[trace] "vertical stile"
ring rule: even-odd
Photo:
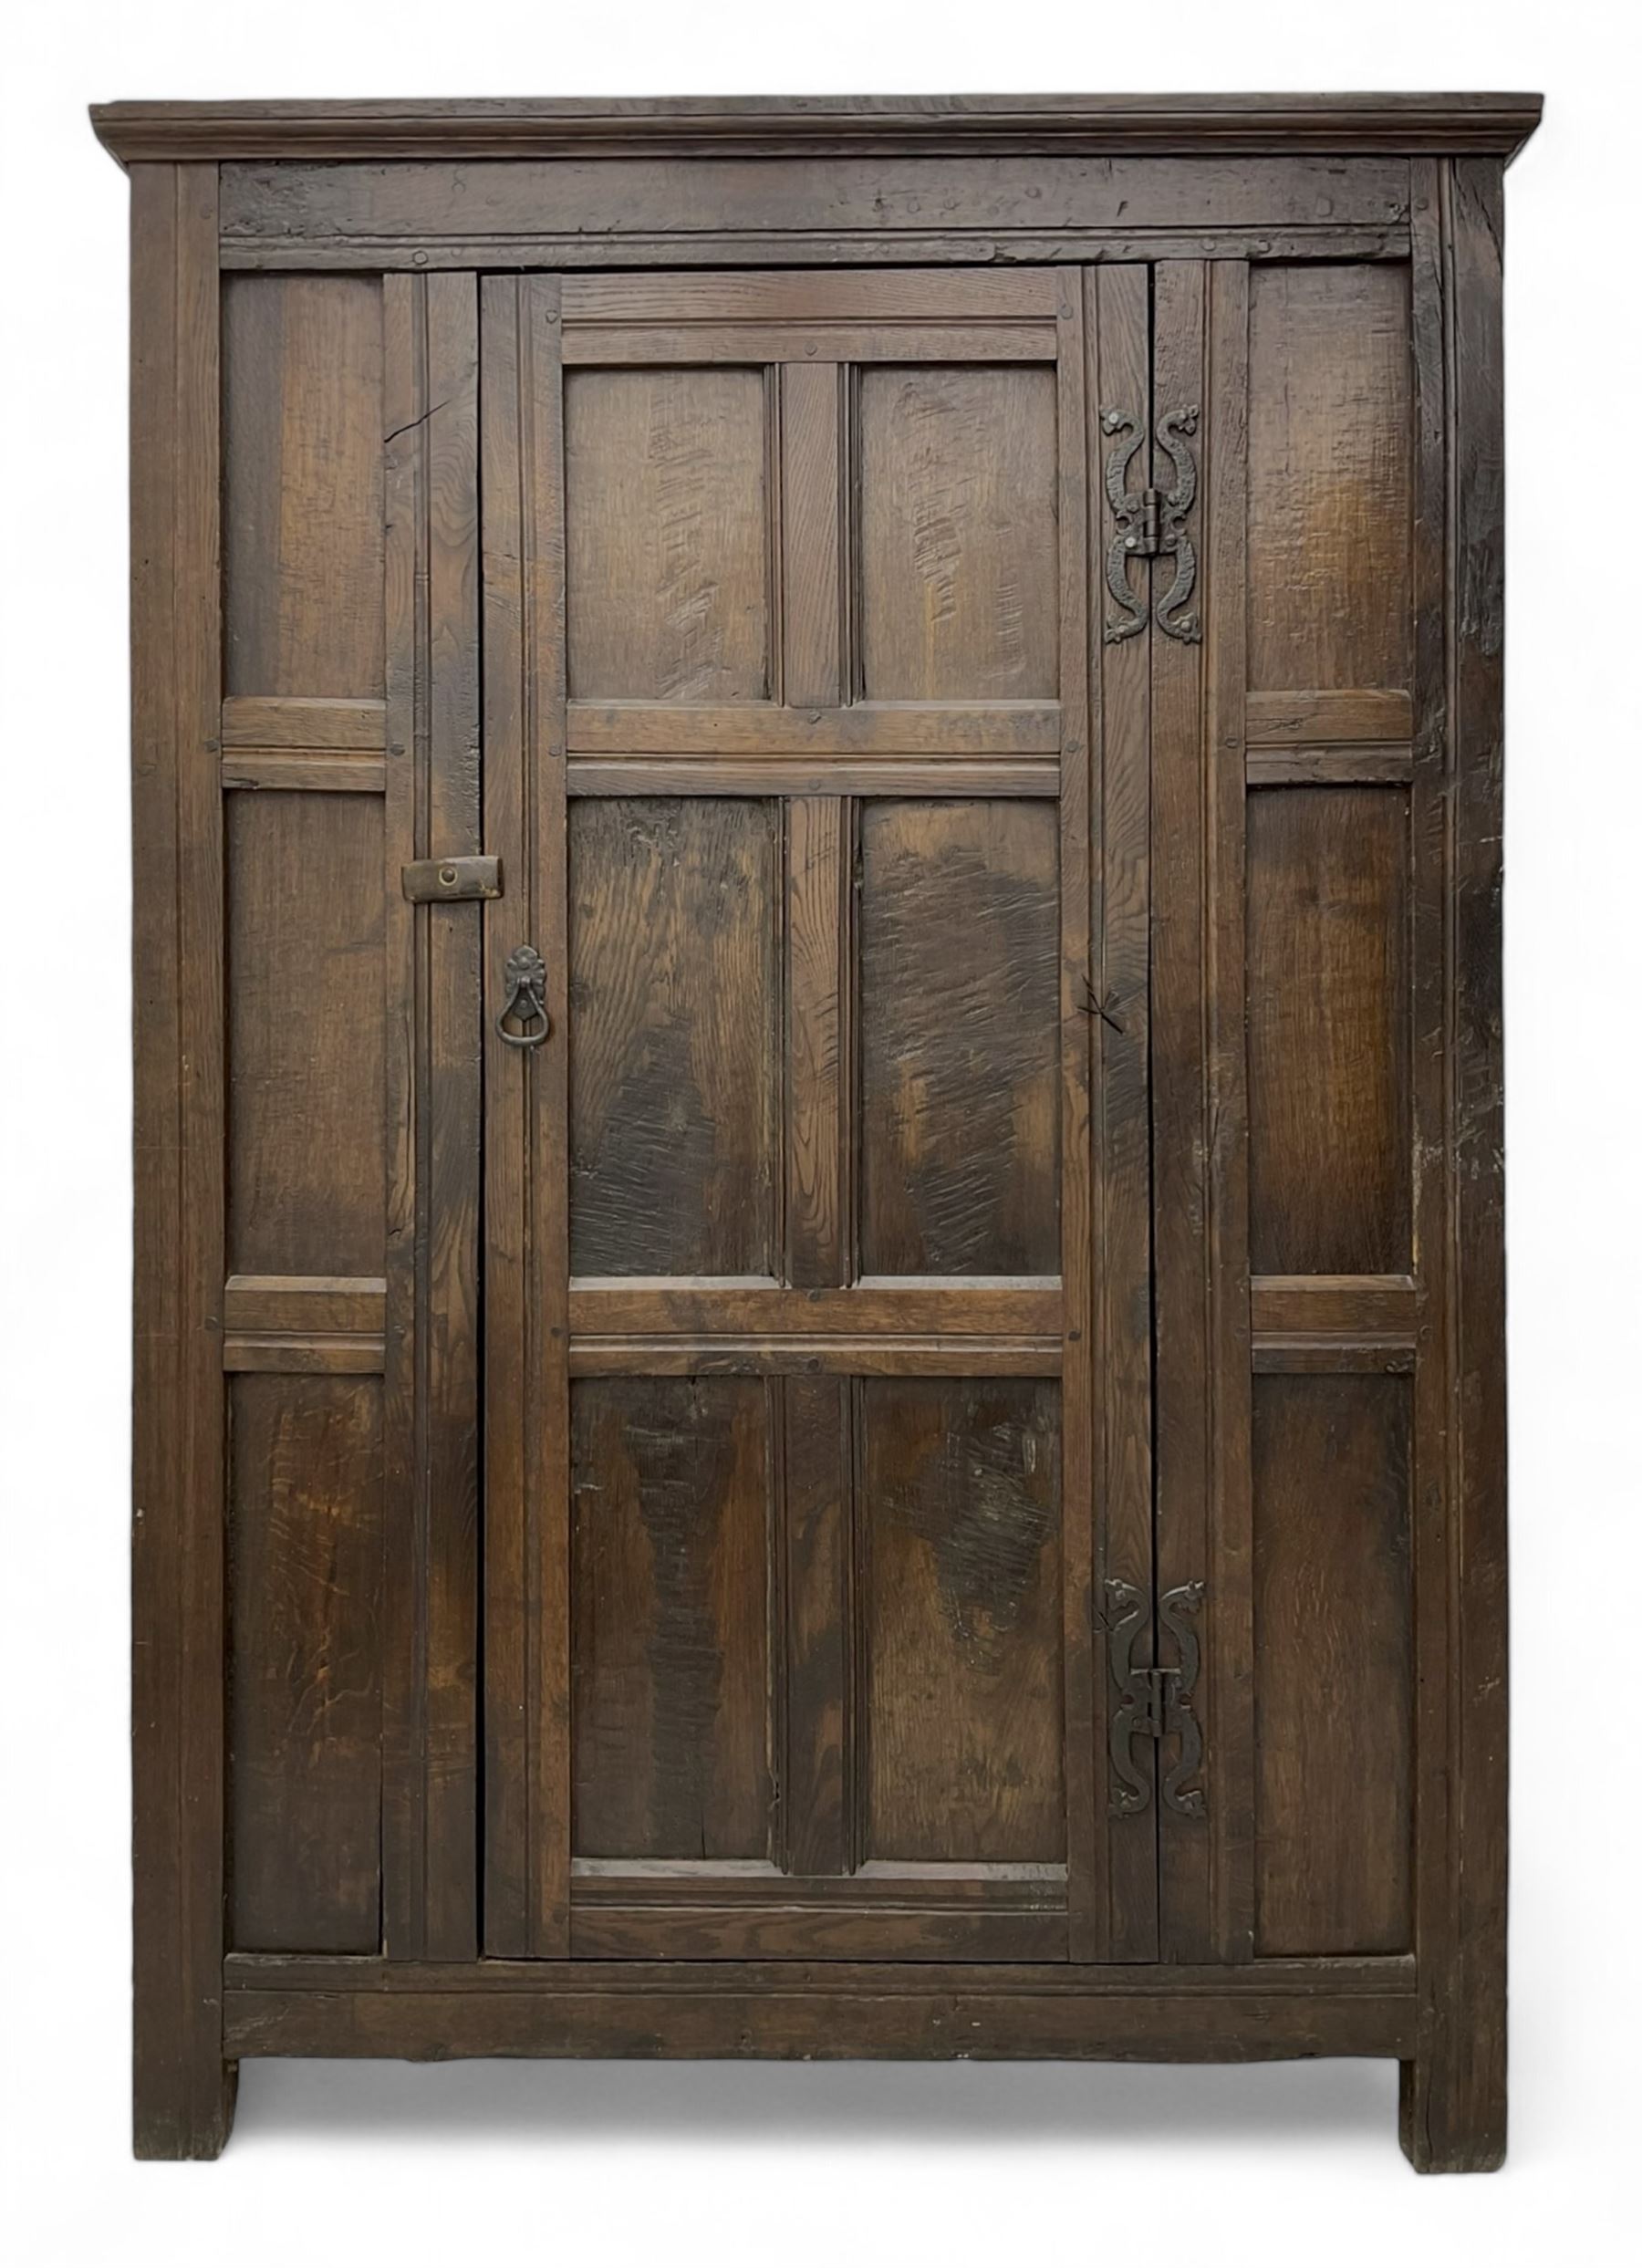
[[[1242,263],[1162,263],[1156,269],[1153,424],[1198,408],[1200,643],[1155,633],[1152,641],[1154,765],[1154,1197],[1156,1223],[1158,1592],[1206,1582],[1202,1626],[1205,1673],[1199,1698],[1208,1756],[1206,1818],[1160,1809],[1160,1949],[1165,1959],[1248,1959],[1252,1950],[1252,1732],[1250,1674],[1250,1388],[1245,1069],[1243,1050],[1244,588],[1247,399],[1247,267]],[[1156,478],[1169,479],[1169,459],[1159,452]],[[1161,599],[1167,562],[1153,583]]]
[[[1208,265],[1203,394],[1204,719],[1202,744],[1205,770],[1207,1179],[1211,1483],[1205,1619],[1213,1635],[1205,1655],[1201,1708],[1214,1744],[1216,1795],[1211,1807],[1209,1940],[1214,1957],[1233,1961],[1252,1957],[1254,1934],[1252,1400],[1245,1020],[1246,619],[1249,269],[1242,261]]]
[[[1126,1582],[1149,1599],[1153,1585],[1151,1432],[1149,1000],[1150,629],[1107,643],[1106,552],[1115,529],[1103,485],[1107,453],[1122,438],[1101,432],[1107,409],[1146,421],[1151,399],[1149,270],[1115,264],[1085,270],[1089,460],[1092,723],[1098,756],[1094,856],[1096,925],[1091,1025],[1097,1068],[1095,1144],[1096,1543],[1095,1574],[1096,1627],[1104,1629],[1107,1580]],[[1096,1802],[1107,1825],[1104,1950],[1107,1959],[1151,1960],[1157,1957],[1157,1814],[1155,1805],[1129,1816],[1110,1810],[1107,1720],[1116,1701],[1104,1642],[1097,1650]],[[1143,1667],[1152,1659],[1149,1617],[1136,1636],[1132,1659]],[[1136,1750],[1136,1767],[1155,1779],[1155,1756]]]
[[[1417,1675],[1414,1938],[1418,1960],[1421,2030],[1429,2039],[1437,2035],[1449,1916],[1445,1849],[1449,1826],[1446,1550],[1450,1360],[1446,1193],[1449,1171],[1447,940],[1446,909],[1454,816],[1450,789],[1444,600],[1447,504],[1442,163],[1430,158],[1412,168],[1410,299],[1415,432],[1413,541],[1414,655],[1413,775],[1410,794],[1413,900],[1414,1030],[1441,1042],[1415,1047],[1413,1065],[1412,1261],[1419,1304],[1415,1360],[1413,1458],[1413,1589]],[[1422,2119],[1412,2062],[1403,2066],[1402,2113],[1405,2148]]]
[[[477,1946],[477,1560],[480,1099],[478,919],[473,905],[410,907],[401,895],[400,869],[414,858],[479,851],[476,408],[477,342],[474,279],[460,275],[389,277],[384,287],[388,748],[386,850],[389,1200],[385,1454],[389,1517],[384,1589],[383,1938],[388,1952],[412,1958],[471,1958]]]
[[[486,1706],[487,1732],[485,1947],[494,1954],[558,1955],[569,1951],[570,1764],[568,1687],[569,1457],[567,1310],[567,855],[565,775],[563,426],[558,278],[488,278],[484,287],[484,617],[486,647],[485,837],[507,873],[507,896],[486,909],[484,1041],[486,1078]],[[508,954],[527,942],[543,955],[550,1037],[527,1052],[508,1046],[497,1032]]]
[[[1060,512],[1060,694],[1062,708],[1060,829],[1062,1101],[1061,1221],[1064,1331],[1061,1397],[1063,1580],[1068,1944],[1074,1961],[1098,1957],[1098,1871],[1104,1853],[1100,1820],[1095,1809],[1094,1555],[1098,1477],[1093,1457],[1095,1394],[1092,1060],[1095,1043],[1086,1004],[1091,968],[1092,778],[1088,705],[1089,635],[1084,306],[1077,276],[1067,271],[1058,278],[1057,474]]]
[[[214,164],[131,166],[132,681],[136,1217],[134,1258],[132,1607],[134,2147],[139,2158],[215,2156],[232,2123],[234,2072],[222,2059],[225,1414],[221,1338],[223,1257],[223,816],[217,745],[220,725],[218,192]]]
[[[1441,818],[1441,1115],[1421,1130],[1440,1144],[1441,1199],[1418,1184],[1417,1233],[1425,1236],[1421,1362],[1441,1365],[1429,1392],[1417,1380],[1417,1596],[1421,1701],[1419,1723],[1419,1837],[1416,1921],[1421,2011],[1419,2055],[1403,2068],[1401,2129],[1405,2149],[1420,2169],[1494,2168],[1505,2149],[1505,1899],[1507,1874],[1507,1649],[1502,955],[1503,509],[1502,358],[1502,165],[1494,158],[1445,160],[1415,174],[1415,342],[1419,432],[1419,598],[1430,602],[1439,567],[1430,482],[1443,469],[1441,694],[1429,629],[1417,641],[1417,752],[1427,770],[1416,854],[1433,858],[1432,832]],[[1427,430],[1440,400],[1441,446]],[[1416,1109],[1437,1101],[1425,1084]]]

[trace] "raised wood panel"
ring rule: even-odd
[[[1053,699],[1058,692],[1055,390],[1053,372],[1020,369],[868,368],[859,376],[857,402],[858,625],[861,694],[868,701]]]
[[[770,697],[771,623],[767,395],[764,374],[752,369],[684,369],[575,371],[566,380],[564,401],[568,692],[573,700],[641,699],[676,702],[743,702]]]
[[[371,798],[293,793],[271,796],[238,795],[227,802],[228,994],[228,1258],[234,1272],[252,1274],[382,1274],[386,1235],[383,820],[380,802]]]
[[[230,1941],[246,1951],[374,1953],[380,1944],[380,1843],[383,1507],[380,1386],[370,1378],[244,1377],[234,1380],[230,1407],[229,1587],[232,1635],[229,1722]]]
[[[880,1859],[992,1863],[1065,1859],[1066,1845],[1061,1590],[1060,1421],[1058,1388],[1043,1380],[868,1380],[860,1387],[857,1542],[863,1667],[863,1855]]]
[[[578,1275],[762,1274],[774,1264],[781,1101],[776,1056],[782,988],[777,951],[780,848],[775,806],[766,802],[684,798],[576,802],[569,817],[570,1264]]]
[[[1058,842],[1054,807],[1039,803],[884,802],[861,807],[857,869],[860,1264],[870,1274],[1054,1274],[1059,1267],[1060,1080]]]
[[[753,1379],[577,1380],[571,1389],[572,1463],[571,1709],[574,1784],[573,1847],[579,1855],[602,1857],[742,1858],[769,1855],[773,1824],[769,1710],[771,1493],[770,1389]]]
[[[1248,562],[1249,684],[1255,689],[1406,688],[1411,682],[1412,378],[1407,267],[1398,265],[1296,264],[1252,267],[1249,304]]]
[[[1404,1378],[1358,1376],[1261,1376],[1253,1388],[1253,1436],[1257,1953],[1397,1952],[1410,1943],[1413,1661],[1410,1557],[1410,1396]]]
[[[224,688],[229,694],[378,698],[383,694],[383,330],[381,286],[374,277],[235,276],[223,292],[223,401]]]
[[[1411,1177],[1408,806],[1403,790],[1337,786],[1292,794],[1259,790],[1248,797],[1248,940],[1247,1008],[1250,1129],[1250,1232],[1252,1267],[1268,1275],[1398,1274],[1410,1264]]]

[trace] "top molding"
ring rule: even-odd
[[[1307,152],[1343,156],[1434,153],[1512,158],[1540,122],[1543,98],[1527,94],[1113,95],[231,102],[130,102],[91,106],[97,137],[119,161],[308,161],[596,157],[784,156],[1197,155]]]

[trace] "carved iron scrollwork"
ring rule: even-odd
[[[1180,1655],[1179,1670],[1164,1673],[1170,1679],[1164,1701],[1163,1735],[1179,1737],[1179,1757],[1164,1776],[1163,1801],[1170,1808],[1193,1818],[1202,1816],[1207,1804],[1202,1788],[1186,1788],[1184,1783],[1199,1774],[1202,1761],[1201,1728],[1191,1705],[1200,1665],[1200,1646],[1193,1620],[1203,1601],[1204,1585],[1199,1580],[1165,1591],[1159,1602],[1159,1621],[1174,1640]]]
[[[1128,562],[1131,556],[1145,556],[1146,492],[1130,493],[1128,488],[1128,468],[1147,440],[1145,426],[1124,411],[1107,408],[1101,415],[1102,431],[1107,435],[1127,434],[1107,455],[1105,475],[1107,494],[1117,527],[1107,554],[1106,577],[1107,588],[1120,612],[1106,617],[1106,642],[1116,643],[1135,636],[1146,626],[1147,606],[1136,598],[1128,583]]]
[[[1149,1672],[1131,1664],[1132,1648],[1146,1608],[1143,1595],[1134,1585],[1109,1578],[1105,1587],[1107,1606],[1107,1636],[1111,1674],[1119,1697],[1109,1721],[1108,1745],[1113,1774],[1109,1794],[1109,1809],[1118,1815],[1131,1815],[1145,1809],[1150,1795],[1149,1778],[1143,1776],[1134,1762],[1133,1741],[1137,1732],[1149,1730],[1151,1705]]]
[[[1198,471],[1188,442],[1196,434],[1200,411],[1195,406],[1163,416],[1157,424],[1157,443],[1173,467],[1173,485],[1166,491],[1151,486],[1131,491],[1128,484],[1132,464],[1146,444],[1146,425],[1126,411],[1109,407],[1101,412],[1101,428],[1108,437],[1119,436],[1105,463],[1105,485],[1116,528],[1106,555],[1106,585],[1117,610],[1105,618],[1105,641],[1114,644],[1136,636],[1146,625],[1149,605],[1134,592],[1128,577],[1128,560],[1169,557],[1176,563],[1170,589],[1151,613],[1164,633],[1186,644],[1200,642],[1200,616],[1187,607],[1196,582],[1197,555],[1184,525],[1197,497]]]
[[[1200,1666],[1200,1647],[1194,1620],[1205,1595],[1202,1582],[1189,1583],[1166,1591],[1158,1601],[1159,1630],[1171,1638],[1180,1658],[1176,1665],[1141,1666],[1133,1662],[1134,1647],[1146,1616],[1146,1594],[1129,1583],[1109,1578],[1105,1585],[1108,1663],[1118,1698],[1108,1721],[1108,1749],[1112,1770],[1107,1807],[1117,1815],[1132,1815],[1145,1810],[1151,1797],[1151,1781],[1135,1762],[1134,1739],[1179,1740],[1178,1753],[1163,1776],[1162,1801],[1169,1808],[1193,1819],[1205,1815],[1206,1798],[1202,1788],[1185,1785],[1200,1773],[1203,1753],[1201,1728],[1191,1705]]]
[[[1155,609],[1155,620],[1166,634],[1189,644],[1201,641],[1200,618],[1196,611],[1182,612],[1196,583],[1197,560],[1194,547],[1183,525],[1197,497],[1197,469],[1186,438],[1196,434],[1200,410],[1195,405],[1180,412],[1165,415],[1158,421],[1158,445],[1169,455],[1174,471],[1174,484],[1162,498],[1159,554],[1175,557],[1176,572],[1169,591]]]

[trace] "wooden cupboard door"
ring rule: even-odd
[[[1441,733],[1417,695],[1416,651],[1440,632],[1439,601],[1417,576],[1418,530],[1441,525],[1436,473],[1417,444],[1432,400],[1421,390],[1406,265],[1160,265],[1155,274],[1154,415],[1200,406],[1197,508],[1201,643],[1153,635],[1153,882],[1159,1600],[1201,1584],[1197,1800],[1162,1804],[1160,1947],[1166,1959],[1399,1952],[1410,1949],[1415,1773],[1415,1524],[1419,1470],[1436,1498],[1429,1322],[1440,1286],[1438,1241],[1421,1222],[1420,1155],[1440,1156],[1430,1085],[1416,1061],[1421,1004],[1440,972]]]
[[[486,844],[508,867],[508,898],[485,910],[487,1014],[522,943],[541,952],[550,1034],[535,1048],[487,1039],[485,1942],[495,1954],[1086,1958],[1155,1940],[1153,1822],[1108,1823],[1093,1624],[1098,1336],[1091,995],[1098,883],[1088,723],[1087,385],[1090,349],[1081,276],[1017,270],[491,279],[483,288]],[[1144,353],[1144,278],[1113,291],[1115,352]],[[1144,1287],[1113,1328],[1144,1418]],[[1146,1236],[1129,1070],[1128,1267]],[[1134,857],[1135,720],[1123,855]]]
[[[229,1388],[229,1942],[234,1949],[470,1959],[479,1948],[476,1850],[481,932],[476,904],[410,905],[401,885],[407,864],[480,850],[476,279],[245,275],[226,279],[223,295],[224,1007],[228,1074],[223,1345]]]

